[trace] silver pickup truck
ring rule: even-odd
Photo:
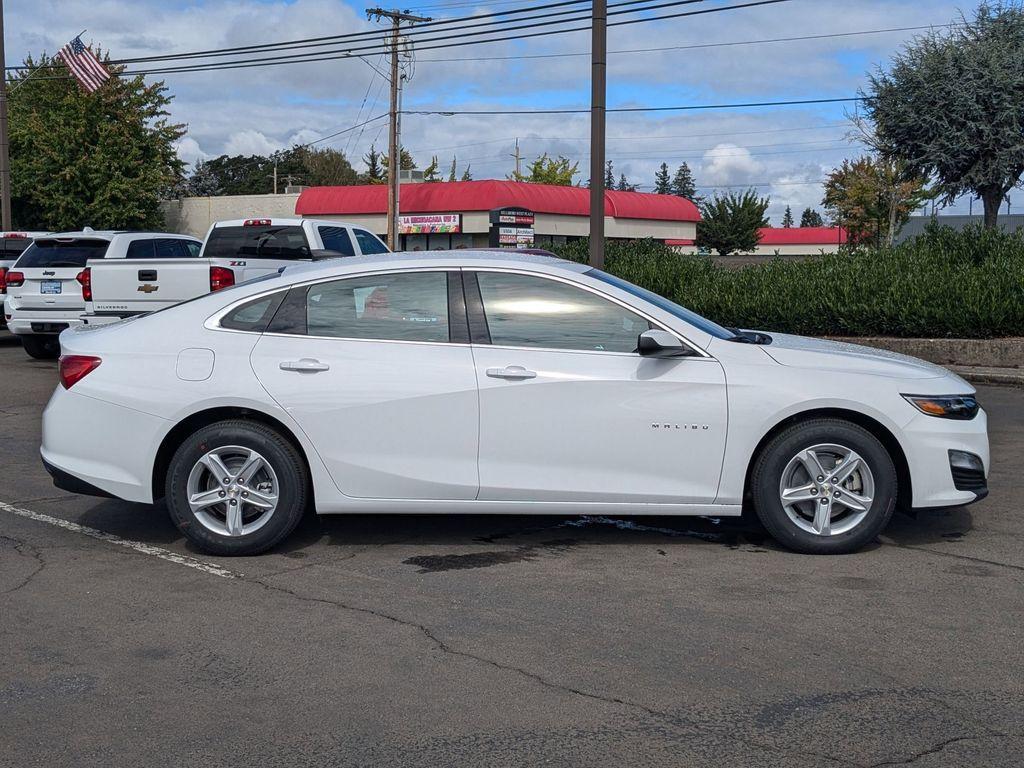
[[[151,312],[278,270],[284,266],[321,257],[385,253],[389,250],[376,235],[363,228],[342,222],[314,219],[284,218],[259,218],[217,222],[211,227],[200,251],[195,258],[180,257],[90,261],[83,277],[86,282],[86,305],[81,320],[88,325],[100,325]]]

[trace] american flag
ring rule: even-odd
[[[77,36],[62,49],[58,55],[63,61],[82,87],[89,93],[95,92],[111,76],[109,72],[92,51],[82,43],[80,36]]]

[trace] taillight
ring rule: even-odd
[[[235,277],[233,271],[228,268],[217,266],[210,266],[210,291],[213,292],[235,285]]]
[[[7,271],[5,277],[6,288],[15,287],[21,287],[24,283],[24,274],[19,271]]]
[[[69,389],[101,364],[101,359],[95,356],[75,355],[65,355],[59,359],[59,370],[60,382],[65,389]]]
[[[6,281],[6,277],[8,269],[0,266],[0,294],[6,294],[6,289],[7,285]]]
[[[75,277],[82,287],[83,300],[90,303],[93,299],[91,284],[91,267],[86,267]]]

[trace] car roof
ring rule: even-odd
[[[253,216],[247,218],[218,221],[213,223],[212,228],[245,226],[246,222],[261,221],[270,222],[270,226],[300,226],[305,222],[320,222],[360,228],[365,228],[340,219],[318,218],[263,216]]]
[[[304,262],[287,266],[284,270],[285,277],[302,279],[315,277],[320,273],[333,274],[364,271],[371,269],[395,267],[400,268],[425,267],[455,268],[464,267],[485,267],[508,268],[518,266],[535,266],[554,271],[561,271],[583,274],[592,268],[588,265],[549,256],[511,251],[505,252],[465,249],[458,250],[386,253],[351,257],[342,257],[321,260],[311,263]]]
[[[192,236],[175,233],[147,231],[121,230],[95,230],[88,229],[80,231],[53,232],[38,236],[41,239],[70,239],[74,238],[89,239],[101,239],[110,241],[119,236],[135,236],[145,238],[177,238],[195,240],[199,239]]]

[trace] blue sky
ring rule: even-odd
[[[853,96],[873,65],[885,62],[912,33],[906,32],[818,40],[652,51],[667,48],[948,23],[956,18],[959,4],[942,0],[793,0],[775,5],[613,28],[609,35],[609,106],[657,106]],[[774,203],[769,211],[777,223],[786,204],[798,211],[821,203],[820,179],[845,157],[855,156],[843,105],[814,107],[610,114],[608,156],[632,183],[650,186],[659,163],[689,162],[706,194],[715,186],[759,183]],[[116,58],[340,34],[376,28],[365,16],[366,4],[339,0],[6,0],[6,44],[9,65],[28,53],[53,52],[84,27],[84,40],[108,48]],[[189,127],[178,151],[187,162],[224,153],[265,153],[318,138],[385,111],[387,86],[368,61],[346,60],[220,72],[163,75],[174,96],[172,116]],[[536,109],[589,105],[589,57],[562,55],[589,52],[589,33],[578,33],[419,53],[405,96],[406,109]],[[423,168],[435,153],[444,169],[455,155],[460,170],[469,163],[475,178],[503,178],[510,170],[516,137],[527,160],[547,151],[577,159],[586,174],[589,125],[587,115],[492,115],[446,117],[410,115],[403,120],[404,143]],[[466,0],[418,0],[410,10],[443,19],[531,5],[531,0],[470,3]],[[324,143],[347,152],[356,166],[371,143],[381,147],[386,140],[382,121]],[[707,0],[708,7],[732,4],[729,0]],[[550,58],[497,59],[525,55]]]

